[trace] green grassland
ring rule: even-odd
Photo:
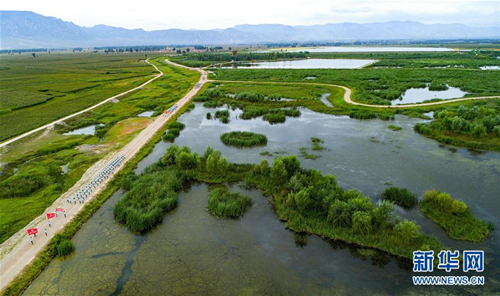
[[[140,132],[152,119],[148,118],[136,118],[137,114],[147,110],[163,110],[171,106],[185,94],[199,78],[196,72],[165,65],[160,59],[154,61],[166,75],[136,92],[120,99],[119,103],[108,103],[93,110],[69,120],[66,125],[58,125],[54,130],[47,132],[42,131],[7,146],[0,151],[0,189],[13,188],[17,191],[0,195],[0,242],[4,241],[34,218],[41,214],[45,208],[77,182],[89,167],[108,153],[122,147]],[[105,124],[102,128],[98,129],[95,136],[83,136],[77,135],[65,136],[60,133],[92,124]],[[62,174],[61,166],[69,163],[69,170],[67,174]],[[16,167],[18,172],[13,172]]]
[[[80,54],[41,54],[34,58],[30,55],[2,56],[2,67],[0,71],[0,141],[4,140],[93,105],[107,98],[137,86],[151,78],[155,72],[154,68],[145,63],[144,54],[115,54],[111,55],[99,54]]]
[[[389,105],[391,101],[399,98],[408,88],[425,88],[426,83],[447,84],[454,87],[458,87],[467,92],[466,97],[500,95],[500,71],[491,71],[464,69],[438,69],[386,68],[364,68],[362,69],[299,69],[293,70],[271,69],[230,69],[226,70],[214,69],[216,76],[210,78],[219,80],[244,81],[283,82],[308,82],[304,79],[309,76],[316,76],[314,83],[322,83],[346,86],[353,90],[352,95],[354,101],[373,104]]]

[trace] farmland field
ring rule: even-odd
[[[1,94],[0,105],[0,141],[2,141],[93,105],[107,98],[137,86],[149,79],[155,71],[152,66],[145,64],[145,54],[118,54],[110,55],[81,53],[83,54],[40,54],[35,59],[32,55],[2,56],[2,67],[0,71],[0,90]]]
[[[51,203],[78,181],[87,168],[110,152],[119,149],[127,143],[150,122],[152,118],[136,117],[139,113],[149,110],[164,110],[182,97],[198,78],[197,74],[191,71],[166,65],[159,60],[152,60],[166,75],[136,92],[122,97],[118,103],[107,103],[91,111],[66,121],[65,125],[59,126],[52,130],[33,134],[2,149],[0,155],[0,189],[3,193],[0,198],[0,242],[4,241],[34,218],[41,214]],[[102,124],[95,135],[78,135],[64,136],[63,133],[79,127]],[[60,167],[65,165],[69,168],[66,174]],[[71,55],[77,60],[79,55]]]

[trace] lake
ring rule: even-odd
[[[391,101],[392,106],[393,105],[408,104],[417,103],[429,100],[436,99],[446,99],[461,98],[468,93],[463,91],[459,88],[448,86],[448,90],[437,91],[433,91],[429,90],[428,84],[425,88],[411,88],[405,91],[400,99]]]
[[[271,62],[259,62],[248,64],[246,63],[241,65],[235,64],[235,67],[222,67],[228,69],[232,68],[247,69],[354,69],[364,67],[377,61],[375,60],[369,60],[347,59],[306,59],[304,60],[281,61]]]
[[[94,135],[95,133],[96,125],[93,125],[85,127],[78,129],[76,129],[72,131],[62,134],[65,135]]]
[[[260,118],[249,120],[237,119],[242,110],[230,111],[230,124],[223,124],[217,120],[206,120],[206,113],[216,111],[196,103],[195,109],[178,119],[187,126],[175,141],[177,145],[189,145],[194,152],[202,153],[207,145],[220,150],[229,161],[240,163],[257,163],[264,158],[272,162],[273,157],[260,155],[265,150],[277,155],[298,154],[301,147],[308,147],[308,152],[322,156],[316,160],[300,159],[303,166],[334,174],[343,188],[356,188],[375,199],[388,183],[407,188],[421,196],[425,190],[435,189],[447,192],[468,204],[474,214],[481,218],[493,221],[496,227],[492,237],[481,243],[460,242],[449,239],[441,229],[415,209],[409,212],[397,207],[397,215],[418,221],[425,233],[433,233],[452,250],[476,249],[485,250],[487,265],[485,269],[486,285],[482,287],[419,287],[412,284],[411,261],[394,258],[384,253],[324,240],[316,236],[302,236],[287,230],[284,223],[278,220],[266,198],[257,190],[243,190],[235,184],[231,189],[249,195],[255,203],[240,220],[214,218],[207,211],[208,187],[204,184],[193,185],[190,190],[179,194],[179,207],[165,216],[162,224],[145,236],[133,234],[114,220],[112,208],[122,195],[123,191],[117,191],[83,226],[73,238],[77,252],[67,260],[54,259],[28,289],[25,294],[117,294],[128,295],[149,294],[156,295],[193,294],[237,295],[244,294],[276,295],[389,294],[492,294],[500,288],[499,278],[500,244],[499,228],[500,224],[498,196],[500,173],[500,153],[475,151],[443,145],[413,132],[413,124],[426,121],[398,115],[394,121],[370,120],[357,120],[342,116],[332,116],[301,109],[302,115],[297,118],[288,118],[285,124],[271,125]],[[237,130],[250,131],[265,134],[269,140],[267,146],[241,149],[223,145],[219,140],[220,134]],[[137,173],[160,158],[171,143],[159,142],[148,156],[139,163]],[[310,140],[312,136],[324,139],[325,151],[312,151]],[[403,130],[395,132],[386,127],[390,124],[401,126]],[[435,271],[434,275],[446,275]]]

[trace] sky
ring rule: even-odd
[[[348,22],[363,23],[393,21],[416,21],[428,24],[435,23],[460,23],[473,26],[498,26],[500,22],[500,0],[480,1],[455,1],[447,0],[415,1],[383,1],[331,0],[255,0],[247,1],[225,0],[187,0],[149,0],[145,1],[85,0],[81,1],[61,0],[25,0],[21,1],[4,1],[0,6],[2,10],[26,10],[72,22],[81,26],[91,26],[102,24],[130,29],[141,28],[147,30],[154,30],[174,28],[187,29],[203,29],[226,28],[241,24],[264,24],[309,25]]]

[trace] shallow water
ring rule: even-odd
[[[246,64],[242,65],[235,64],[234,68],[247,69],[245,68],[260,69],[353,69],[360,68],[375,62],[375,60],[368,60],[346,59],[308,59],[304,60],[281,61],[273,62],[258,62],[250,64]],[[223,67],[226,68],[233,68],[232,66],[230,67]]]
[[[154,112],[155,111],[145,111],[137,115],[139,117],[151,117]]]
[[[500,66],[483,66],[479,68],[482,70],[500,70]]]
[[[66,163],[66,164],[61,166],[62,173],[64,174],[68,173],[69,169],[70,162]]]
[[[448,86],[448,90],[438,91],[433,91],[429,90],[429,85],[424,88],[411,88],[405,91],[401,99],[392,101],[391,103],[392,105],[407,104],[423,102],[424,101],[438,98],[441,99],[446,99],[461,98],[468,93],[463,91],[459,88]]]
[[[328,93],[324,93],[326,94],[321,95],[320,99],[325,105],[329,107],[333,107],[332,103],[328,100],[328,97],[332,94]]]
[[[76,129],[72,131],[62,134],[65,135],[94,135],[95,133],[96,125],[93,125],[85,127],[78,129]]]
[[[257,191],[243,191],[254,199],[254,204],[241,220],[214,219],[206,210],[208,194],[207,185],[200,184],[192,187],[190,191],[180,194],[178,208],[165,216],[163,223],[148,235],[143,237],[132,234],[113,220],[112,207],[123,193],[118,191],[92,217],[75,236],[76,253],[66,261],[54,260],[28,289],[25,294],[110,294],[118,291],[125,295],[150,294],[162,295],[181,294],[300,294],[304,295],[333,294],[440,294],[444,293],[489,295],[499,288],[500,255],[494,251],[500,249],[498,230],[486,242],[475,244],[450,240],[442,230],[416,210],[407,212],[398,208],[398,214],[417,221],[426,233],[435,233],[449,249],[485,249],[488,264],[483,274],[487,284],[483,287],[414,287],[411,282],[411,266],[385,254],[328,242],[314,236],[304,237],[286,230],[285,225],[277,219],[266,199]],[[176,145],[189,145],[194,152],[202,153],[208,144],[221,151],[231,162],[246,163],[257,163],[264,158],[272,161],[272,157],[260,156],[263,151],[285,151],[290,154],[299,154],[299,147],[311,147],[310,136],[324,138],[326,151],[308,151],[322,156],[316,160],[300,159],[304,167],[318,169],[322,172],[336,174],[340,185],[345,188],[358,188],[375,200],[386,182],[412,190],[420,195],[429,188],[445,191],[466,202],[477,216],[494,221],[497,230],[500,226],[498,194],[500,174],[500,154],[493,152],[475,152],[464,149],[445,146],[414,133],[411,127],[422,120],[398,116],[395,121],[367,120],[356,120],[343,116],[330,116],[302,109],[300,118],[288,118],[286,123],[272,126],[261,119],[241,120],[237,118],[241,111],[231,111],[231,122],[227,126],[216,120],[206,120],[205,113],[215,111],[197,104],[195,109],[178,119],[187,126],[175,141]],[[241,149],[224,146],[219,139],[220,134],[235,130],[245,130],[265,134],[269,145],[262,147]],[[137,172],[159,159],[170,143],[159,142],[148,157],[139,164]],[[402,131],[395,132],[387,128],[390,123],[403,127]],[[378,142],[369,141],[373,136]],[[232,190],[243,190],[233,186]]]

